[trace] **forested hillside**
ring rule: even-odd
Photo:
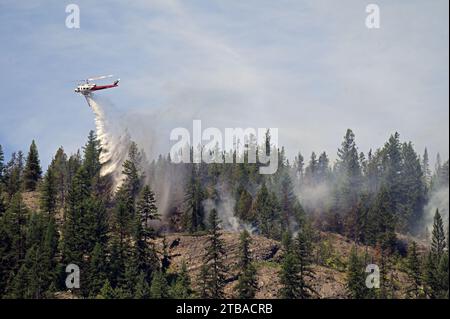
[[[248,164],[248,152],[227,154],[234,158],[234,164],[173,164],[168,156],[161,156],[150,163],[137,144],[132,143],[122,168],[124,179],[118,189],[114,189],[110,176],[100,176],[102,148],[94,133],[90,132],[86,145],[78,153],[67,155],[62,147],[57,150],[48,168],[41,168],[37,144],[33,140],[27,154],[17,150],[6,160],[0,144],[0,295],[4,298],[165,298],[356,298],[448,298],[448,209],[449,163],[438,158],[433,170],[426,150],[419,156],[411,142],[403,142],[395,132],[382,147],[365,153],[358,151],[353,131],[347,130],[337,152],[337,160],[331,163],[327,152],[312,153],[307,160],[300,152],[291,162],[286,158],[284,148],[277,148],[271,144],[269,131],[266,135],[266,145],[272,145],[269,152],[278,152],[278,170],[272,175],[259,174],[260,163]],[[79,265],[81,272],[80,288],[66,288],[66,267],[69,263]],[[378,265],[380,272],[380,288],[371,289],[366,286],[366,267],[370,264]],[[246,146],[258,149],[258,144]]]

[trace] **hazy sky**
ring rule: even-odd
[[[27,150],[32,138],[36,139],[43,164],[47,165],[57,148],[62,145],[69,154],[83,145],[89,130],[94,128],[93,114],[82,97],[73,92],[76,81],[90,76],[113,73],[122,79],[120,88],[100,93],[113,104],[140,143],[155,143],[170,148],[169,130],[181,125],[191,129],[193,119],[201,119],[206,127],[275,127],[279,129],[280,143],[286,146],[291,157],[299,150],[308,158],[311,151],[326,150],[333,159],[347,127],[354,130],[361,151],[382,146],[391,133],[398,131],[403,140],[412,140],[420,154],[427,145],[432,157],[438,152],[446,159],[449,153],[449,29],[448,0],[418,1],[350,1],[264,1],[260,0],[170,1],[166,0],[118,1],[35,1],[0,0],[0,142],[8,155],[18,149]],[[366,5],[371,2],[378,4],[381,11],[381,29],[369,29],[365,27]],[[77,3],[81,11],[81,29],[67,29],[65,8],[68,3]]]

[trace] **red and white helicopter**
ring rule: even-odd
[[[85,83],[80,83],[74,91],[81,94],[85,95],[89,95],[91,92],[106,89],[117,87],[120,80],[120,79],[115,80],[112,84],[106,85],[98,85],[94,83],[91,83],[91,81],[94,81],[113,77],[113,75],[104,75],[106,76],[101,76],[97,77],[89,78],[83,81]]]

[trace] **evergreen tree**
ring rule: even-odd
[[[50,166],[44,177],[44,180],[41,189],[41,193],[40,204],[41,210],[50,214],[54,214],[56,210],[57,206],[57,190],[56,179],[52,168]]]
[[[368,293],[365,282],[367,274],[365,272],[363,260],[361,258],[358,254],[355,246],[353,246],[349,256],[348,264],[347,269],[347,280],[346,287],[348,291],[350,298],[355,299],[364,299],[368,297]]]
[[[156,299],[161,299],[168,298],[168,285],[167,280],[164,273],[161,271],[157,271],[154,275],[151,283],[150,292],[151,298]]]
[[[383,248],[382,246],[378,246],[377,249],[378,259],[380,274],[380,288],[378,292],[378,298],[385,299],[394,298],[395,282],[394,284],[393,275],[392,262],[387,249]]]
[[[37,147],[34,140],[33,140],[30,147],[26,162],[24,173],[24,186],[26,191],[32,191],[36,190],[37,184],[41,177],[42,171],[40,164],[39,156],[38,152]]]
[[[151,227],[149,223],[153,220],[160,220],[160,214],[158,214],[155,197],[154,193],[151,191],[150,187],[146,185],[143,189],[141,193],[140,197],[137,203],[137,212],[141,222],[143,226],[144,236],[144,240],[151,236]]]
[[[114,299],[115,297],[115,293],[113,288],[112,288],[110,283],[108,279],[106,280],[105,280],[104,284],[101,289],[99,294],[98,294],[96,298],[99,299]]]
[[[84,158],[83,165],[86,171],[87,177],[91,182],[96,176],[97,178],[101,168],[100,159],[100,155],[102,151],[99,140],[98,140],[96,135],[92,129],[89,133],[87,142],[83,149],[84,149]]]
[[[431,180],[431,173],[429,161],[429,157],[427,148],[425,148],[424,153],[422,159],[422,168],[424,185],[428,188],[430,186]]]
[[[345,213],[352,209],[358,202],[359,191],[361,184],[361,167],[359,161],[358,150],[355,141],[355,136],[352,130],[348,129],[345,136],[340,149],[338,149],[338,159],[336,165],[336,180],[337,184],[335,199],[336,197],[336,208],[340,211]]]
[[[134,297],[137,299],[148,299],[150,296],[150,287],[146,279],[145,273],[141,272],[138,277],[137,282],[136,288],[135,289],[135,293]]]
[[[8,162],[4,171],[4,176],[3,178],[7,193],[11,197],[17,192],[21,191],[23,182],[23,154],[20,150],[18,153],[12,153],[11,158]]]
[[[304,181],[304,158],[300,152],[299,152],[297,156],[295,157],[294,162],[294,176],[296,177],[295,181],[298,183],[296,183],[297,189],[300,189]]]
[[[204,223],[204,215],[203,200],[207,197],[198,176],[195,165],[192,165],[190,175],[185,188],[186,189],[185,194],[184,202],[185,206],[184,223],[184,228],[188,231],[192,233],[198,231],[203,230],[205,226]]]
[[[283,236],[284,254],[279,275],[281,287],[278,293],[280,298],[287,299],[295,299],[299,298],[300,294],[300,290],[301,280],[299,273],[300,272],[298,259],[298,255],[293,251],[293,247],[292,238],[290,234],[286,232]]]
[[[317,294],[310,283],[315,279],[315,274],[311,267],[312,261],[312,245],[311,241],[312,235],[312,230],[308,224],[303,224],[296,238],[295,247],[297,256],[298,268],[298,298],[302,299],[306,299],[311,297],[316,294]]]
[[[222,241],[219,225],[220,221],[217,214],[217,210],[213,209],[210,214],[209,219],[209,225],[208,244],[204,258],[204,263],[207,267],[207,271],[208,277],[204,279],[206,286],[206,297],[213,299],[221,299],[224,295],[224,290],[227,268],[224,263],[224,259],[226,253],[223,240]]]
[[[305,178],[309,185],[313,186],[316,184],[317,180],[317,175],[318,165],[317,156],[315,152],[312,152],[308,166],[305,171]]]
[[[406,268],[405,270],[408,276],[409,284],[406,290],[407,295],[411,298],[417,299],[422,296],[422,277],[419,256],[417,250],[417,244],[413,241],[409,248],[406,263]]]
[[[202,264],[200,268],[200,271],[197,278],[197,281],[199,289],[198,294],[201,299],[205,299],[209,298],[208,284],[210,281],[211,274],[209,273],[209,269],[208,265],[204,264]]]
[[[86,202],[90,195],[90,183],[88,174],[84,167],[81,167],[73,179],[69,192],[65,212],[65,222],[63,226],[63,239],[62,248],[63,260],[68,263],[74,263],[80,265],[83,261],[82,257],[84,253],[89,253],[85,236],[85,214]]]
[[[122,187],[125,191],[130,200],[134,205],[134,202],[138,196],[141,190],[141,183],[142,177],[141,173],[142,155],[139,151],[136,143],[132,142],[129,148],[128,153],[128,157],[123,164],[123,173],[125,177]]]
[[[113,213],[114,219],[114,226],[115,230],[119,237],[122,246],[126,237],[130,233],[130,229],[132,224],[132,213],[129,209],[128,204],[128,200],[126,194],[121,190],[119,190],[116,195],[116,201]]]
[[[241,220],[247,222],[254,222],[254,217],[251,210],[252,202],[253,200],[251,195],[247,190],[243,189],[240,190],[238,199],[236,203],[235,211],[235,215]]]
[[[87,270],[87,281],[82,285],[87,287],[87,291],[84,293],[88,296],[94,297],[102,293],[101,291],[107,279],[107,273],[108,269],[107,264],[105,249],[102,244],[96,243],[90,257],[90,261]]]
[[[4,225],[7,236],[7,243],[9,250],[9,254],[2,257],[7,260],[6,267],[10,267],[11,270],[16,271],[20,262],[24,259],[26,250],[26,226],[28,211],[23,201],[21,193],[16,193],[13,197],[4,217]]]
[[[156,271],[159,266],[158,260],[154,246],[149,246],[146,237],[142,224],[138,216],[137,215],[134,225],[134,230],[133,234],[134,240],[134,245],[132,248],[132,258],[130,259],[136,269],[137,273],[141,272],[145,274],[145,279],[149,281],[154,271]]]
[[[176,280],[174,284],[171,288],[170,290],[170,294],[171,298],[176,299],[189,299],[191,298],[193,293],[187,267],[185,262],[183,261],[181,265],[181,269],[177,276]]]
[[[369,224],[366,236],[367,236],[369,243],[375,246],[378,243],[384,251],[393,251],[396,241],[395,227],[396,223],[395,217],[393,213],[392,198],[390,193],[387,188],[383,186],[379,192],[369,212]]]
[[[240,299],[250,299],[254,298],[258,286],[256,274],[256,269],[252,263],[252,258],[251,254],[250,249],[251,238],[249,233],[245,229],[240,236],[240,256],[239,267],[240,271],[239,276],[238,283],[236,287],[237,292]]]
[[[440,214],[438,209],[436,209],[433,226],[432,237],[431,252],[433,255],[435,259],[438,265],[440,261],[446,247],[446,242],[443,223],[442,218]]]
[[[279,234],[281,230],[279,226],[278,203],[275,195],[269,192],[264,182],[256,195],[254,202],[253,207],[254,212],[257,219],[257,225],[260,232],[263,235],[270,238],[280,238]]]
[[[439,298],[444,299],[449,299],[449,254],[447,250],[442,257],[439,264],[437,269],[438,271],[438,275],[437,275],[440,286]]]
[[[425,292],[428,298],[433,299],[439,298],[439,296],[441,289],[438,274],[438,270],[435,257],[432,252],[429,252],[426,258],[424,269],[424,281],[425,285],[424,286]]]
[[[136,203],[137,198],[141,189],[141,182],[142,176],[140,172],[140,167],[142,159],[142,155],[138,150],[137,145],[133,142],[130,146],[128,153],[128,157],[123,164],[123,170],[124,178],[123,183],[116,194],[115,220],[115,224],[119,233],[121,241],[123,241],[125,236],[129,234],[132,230],[134,221],[135,221]]]
[[[397,206],[395,211],[398,215],[397,222],[399,229],[404,232],[408,231],[415,232],[423,219],[423,209],[426,199],[426,184],[424,184],[424,177],[421,165],[420,160],[413,147],[411,142],[402,144],[401,152],[402,158],[401,173],[397,180],[400,184],[400,193],[395,194],[396,198],[392,198],[393,200],[397,200]]]
[[[321,153],[318,160],[317,167],[316,178],[318,183],[323,183],[328,181],[329,175],[330,174],[329,167],[329,160],[327,155],[326,152],[322,152],[324,153]]]
[[[61,146],[57,151],[53,160],[52,161],[49,169],[51,169],[54,176],[56,190],[57,194],[57,198],[59,203],[61,207],[65,207],[65,201],[67,194],[70,182],[69,177],[70,176],[68,160],[63,148]]]

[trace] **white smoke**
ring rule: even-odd
[[[211,199],[204,200],[202,203],[204,208],[206,212],[206,220],[212,209],[216,209],[219,218],[221,222],[220,224],[223,230],[235,232],[246,230],[250,233],[255,232],[252,226],[240,220],[234,213],[234,209],[236,201],[232,196],[223,186],[217,185],[216,187],[220,196],[220,201],[217,203]]]
[[[436,209],[439,209],[439,212],[443,219],[444,223],[448,228],[449,222],[449,187],[445,186],[440,188],[432,193],[431,197],[425,208],[426,215],[425,216],[425,223],[426,229],[430,232],[433,226],[433,221]]]
[[[332,188],[330,184],[331,183],[323,182],[316,185],[303,185],[297,193],[297,197],[302,205],[308,212],[313,213],[321,213],[325,210],[330,207],[332,199]]]
[[[95,116],[96,135],[100,142],[102,150],[100,157],[100,163],[102,164],[101,173],[100,171],[101,176],[111,176],[113,183],[113,189],[116,190],[121,184],[123,179],[122,172],[122,165],[127,156],[129,146],[131,141],[126,127],[121,124],[120,117],[114,109],[111,103],[103,99],[101,100],[96,96],[92,94],[86,96],[87,102],[93,111]]]

